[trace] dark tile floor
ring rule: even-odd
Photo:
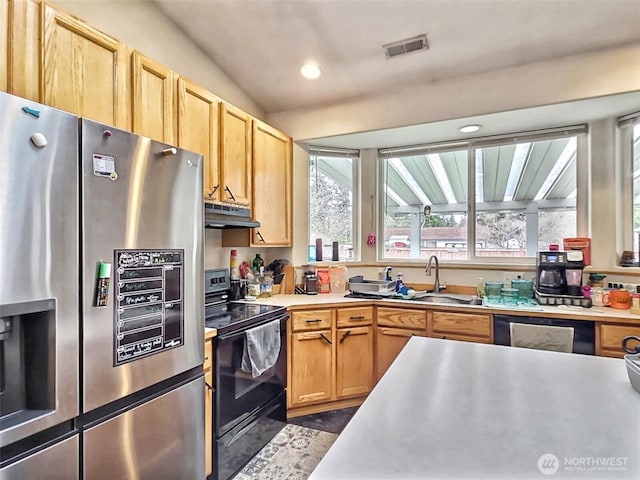
[[[288,423],[323,431],[338,434],[340,434],[353,415],[354,415],[358,408],[357,406],[348,408],[315,414],[308,415],[289,419]]]

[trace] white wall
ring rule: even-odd
[[[305,140],[330,136],[413,125],[527,108],[640,90],[640,44],[626,46],[577,55],[479,74],[392,91],[388,95],[364,97],[336,105],[277,113],[268,115],[267,121],[286,132],[296,140]]]

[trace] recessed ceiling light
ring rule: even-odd
[[[311,80],[319,78],[321,74],[320,68],[317,64],[313,63],[307,63],[301,67],[300,72],[303,77],[307,79],[311,79]]]
[[[459,128],[460,133],[472,133],[478,131],[481,127],[482,126],[475,124],[471,124],[473,125],[467,125]]]

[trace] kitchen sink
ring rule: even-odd
[[[417,293],[415,297],[409,300],[427,303],[454,304],[481,305],[482,301],[480,298],[470,295],[442,293]]]

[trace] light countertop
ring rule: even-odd
[[[497,307],[489,307],[482,305],[448,304],[427,303],[400,299],[389,299],[377,300],[350,298],[345,298],[345,293],[329,293],[316,295],[294,294],[280,294],[267,298],[258,298],[255,302],[264,304],[281,305],[289,308],[330,307],[337,307],[350,304],[366,303],[384,306],[403,307],[421,307],[427,309],[449,310],[456,311],[467,311],[471,313],[485,313],[530,316],[537,316],[561,318],[591,320],[596,321],[622,323],[635,323],[640,324],[640,315],[631,314],[629,310],[624,310],[607,307],[590,307],[592,308],[541,305],[531,308],[520,308],[512,309]]]
[[[626,372],[624,360],[427,338],[413,337],[357,412],[312,474],[309,480],[374,479],[476,479],[571,478],[640,479],[640,394],[631,387]],[[555,474],[549,475],[553,467],[559,468]]]

